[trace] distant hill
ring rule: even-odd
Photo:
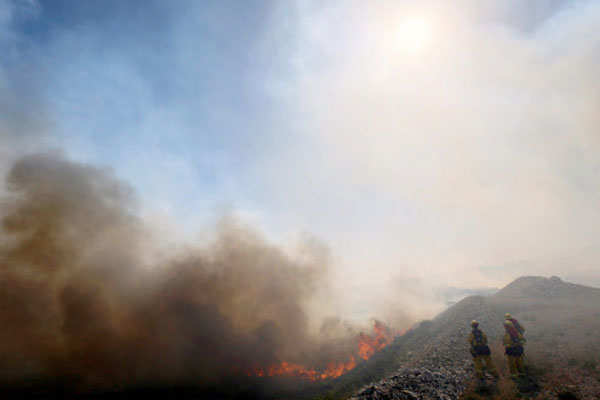
[[[496,293],[495,297],[509,302],[520,301],[531,301],[538,302],[543,300],[552,302],[553,303],[565,301],[574,305],[577,303],[589,303],[592,301],[600,300],[600,289],[566,282],[555,276],[548,278],[533,276],[525,276],[517,279]]]
[[[455,304],[466,297],[471,296],[489,296],[494,294],[498,292],[498,288],[468,288],[446,287],[448,288],[438,289],[437,291],[437,295],[447,306],[451,306]]]

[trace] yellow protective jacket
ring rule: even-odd
[[[470,351],[473,357],[481,356],[486,355],[490,355],[491,353],[489,348],[487,344],[487,338],[485,334],[481,330],[477,329],[478,330],[473,330],[469,336],[468,341],[470,345]]]
[[[512,322],[515,328],[521,335],[524,334],[525,330],[525,328],[520,324],[518,320],[517,321],[514,317],[509,319],[508,320]]]
[[[471,332],[469,336],[468,341],[472,348],[473,348],[477,345],[487,345],[487,338],[485,334],[481,330],[481,337],[479,341],[477,341],[473,332]]]
[[[503,339],[503,343],[505,347],[510,347],[521,346],[525,344],[525,340],[522,335],[519,334],[518,338],[515,341],[507,331],[504,335]]]

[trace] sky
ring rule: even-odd
[[[570,281],[600,286],[600,207],[600,128],[600,2],[587,0],[333,1],[132,1],[0,0],[0,135],[11,138],[0,152],[6,160],[18,154],[49,149],[63,153],[71,159],[107,168],[135,189],[141,215],[170,240],[198,241],[223,215],[234,214],[283,246],[307,234],[329,246],[335,266],[332,272],[343,312],[377,309],[391,303],[398,307],[417,307],[443,287],[499,287],[522,275],[557,275]]]

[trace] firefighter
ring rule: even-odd
[[[491,359],[490,354],[491,354],[489,346],[487,344],[487,336],[480,330],[478,321],[474,320],[471,323],[472,331],[469,337],[470,351],[473,357],[473,360],[477,377],[482,381],[484,378],[484,370],[486,370],[497,379],[498,377],[498,373]]]
[[[519,322],[516,318],[512,317],[510,313],[506,313],[505,316],[505,320],[507,320],[511,321],[513,325],[521,335],[524,335],[525,330],[524,328]]]
[[[523,344],[524,346],[525,341],[523,337],[515,327],[511,320],[506,319],[504,322],[505,334],[503,340],[504,345],[511,377],[515,378],[518,375],[523,375],[524,373],[523,359],[524,349]]]

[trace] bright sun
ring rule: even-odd
[[[410,18],[405,20],[401,23],[397,32],[397,41],[400,48],[404,50],[413,51],[419,51],[428,45],[431,40],[431,26],[428,20],[416,17],[414,18]]]

